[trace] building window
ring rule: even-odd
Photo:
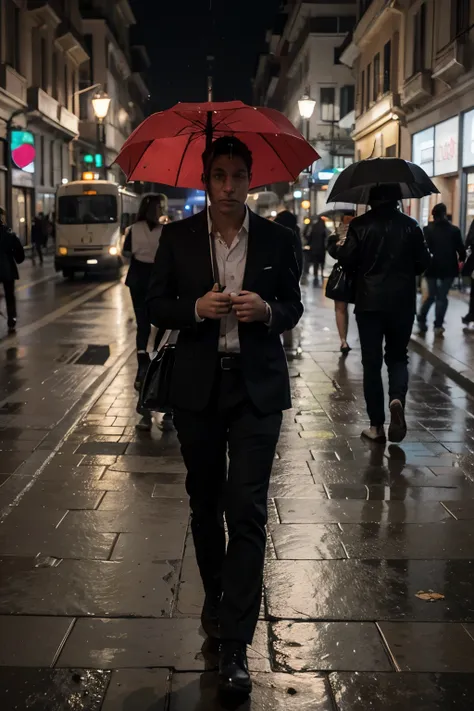
[[[413,67],[413,73],[415,74],[424,70],[425,66],[426,36],[426,5],[423,3],[414,17],[414,44]]]
[[[365,71],[361,71],[360,86],[360,112],[363,113],[365,109]]]
[[[339,23],[338,29],[339,33],[346,33],[351,32],[354,28],[356,24],[356,16],[341,16],[338,19]]]
[[[377,101],[380,94],[380,55],[381,54],[377,53],[374,58],[373,65],[373,98],[374,102]]]
[[[470,0],[452,0],[451,11],[452,9],[451,32],[453,38],[463,33],[469,29],[470,17]]]
[[[372,88],[371,79],[371,65],[370,63],[367,67],[366,72],[367,87],[366,88],[366,104],[365,108],[367,109],[370,107],[371,101],[371,92]]]
[[[54,149],[55,145],[54,140],[50,140],[50,177],[49,182],[50,186],[54,186],[55,184],[55,151]]]
[[[11,0],[5,0],[5,13],[6,45],[6,63],[20,73],[21,36],[20,28],[21,24],[20,8]]]
[[[384,49],[384,58],[383,81],[383,92],[384,94],[390,91],[391,87],[391,40],[385,44]]]
[[[336,120],[335,111],[335,87],[322,87],[320,91],[321,113],[321,121],[332,121]]]
[[[64,105],[67,109],[68,108],[69,102],[69,68],[67,62],[68,61],[65,61],[64,68]]]
[[[53,50],[52,59],[52,94],[53,98],[58,99],[58,59],[57,52]]]
[[[388,146],[385,151],[385,156],[388,157],[396,157],[396,151],[397,147],[396,144],[391,144],[393,145]]]
[[[40,79],[41,89],[46,92],[48,89],[47,60],[47,43],[46,38],[42,37],[40,39],[40,63],[41,61],[40,73],[41,81]]]
[[[345,116],[349,113],[354,110],[354,85],[347,85],[340,88],[340,112],[341,118]]]

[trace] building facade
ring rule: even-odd
[[[54,211],[55,193],[58,185],[79,177],[85,168],[83,160],[86,150],[94,155],[97,145],[96,125],[91,136],[92,102],[93,90],[80,95],[79,90],[97,83],[110,93],[112,100],[105,128],[107,166],[111,164],[135,122],[141,120],[148,92],[140,74],[147,62],[142,51],[137,50],[138,60],[134,66],[128,42],[128,32],[134,18],[125,0],[113,4],[115,8],[122,8],[126,21],[117,16],[116,34],[121,42],[116,42],[108,19],[102,43],[99,47],[95,25],[105,27],[109,2],[101,17],[99,8],[94,19],[88,18],[88,3],[83,4],[82,0],[0,0],[0,204],[10,206],[9,220],[25,245],[29,242],[33,215],[42,212],[50,216]],[[107,176],[118,180],[123,178],[114,168]],[[122,45],[127,50],[121,54],[122,64],[116,58]]]
[[[128,0],[121,0],[111,3],[107,0],[79,0],[83,22],[84,39],[89,52],[89,60],[82,65],[80,75],[81,89],[96,85],[100,86],[112,99],[109,111],[104,123],[105,160],[104,173],[108,179],[123,183],[123,173],[113,163],[124,142],[136,125],[143,119],[148,91],[141,74],[149,68],[149,60],[144,47],[131,45],[130,32],[136,21],[129,4]],[[97,147],[97,125],[90,98],[86,92],[81,95],[80,114],[79,161],[85,171],[84,156],[95,154]]]
[[[268,49],[260,58],[254,82],[255,101],[280,109],[315,147],[321,157],[309,176],[301,178],[302,198],[307,198],[308,179],[312,187],[311,207],[309,212],[318,213],[325,208],[327,185],[333,170],[345,168],[353,160],[354,148],[349,129],[340,124],[341,119],[352,112],[354,105],[354,80],[350,69],[340,61],[341,46],[356,23],[356,2],[317,2],[290,0],[277,20],[274,30],[268,33],[267,39]],[[315,102],[314,112],[309,120],[302,119],[297,101],[308,94]]]
[[[436,202],[444,201],[454,222],[466,230],[474,218],[474,0],[358,0],[358,24],[340,59],[352,68],[356,84],[356,110],[353,136],[358,160],[374,156],[400,156],[420,164],[433,179],[441,193],[421,200],[412,200],[405,206],[424,226],[429,221],[432,208]]]

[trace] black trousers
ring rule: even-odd
[[[4,290],[6,309],[7,313],[8,327],[14,326],[16,321],[17,315],[16,305],[15,286],[15,281],[13,280],[2,281]]]
[[[146,305],[147,291],[148,283],[146,282],[142,285],[130,287],[130,291],[137,325],[136,342],[137,351],[147,351],[148,343],[150,337],[151,327],[148,312]]]
[[[470,293],[469,304],[469,309],[468,314],[474,321],[474,279],[471,277],[470,281],[471,283]]]
[[[281,412],[263,416],[256,411],[248,397],[241,371],[217,371],[211,404],[202,412],[175,410],[174,419],[187,472],[186,488],[190,498],[192,530],[197,560],[206,594],[222,596],[220,611],[220,629],[222,638],[251,643],[258,618],[261,601],[266,540],[267,504],[268,486],[282,419]],[[227,550],[224,524],[224,514],[228,532]]]
[[[408,345],[414,321],[414,314],[410,309],[398,312],[360,312],[356,314],[362,354],[364,395],[371,426],[383,426],[385,419],[384,394],[381,371],[384,359],[387,367],[389,379],[389,401],[397,399],[405,405],[406,395],[408,388]],[[383,354],[383,345],[385,339],[385,354]]]

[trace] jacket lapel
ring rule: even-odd
[[[207,211],[205,210],[196,215],[195,219],[193,219],[190,225],[192,244],[189,258],[193,261],[194,267],[194,272],[202,283],[205,289],[211,289],[213,285],[212,264],[211,260],[209,238],[207,222]]]
[[[249,209],[249,228],[247,256],[243,282],[243,290],[254,291],[255,282],[265,266],[268,259],[268,254],[266,234],[266,220],[260,217]]]

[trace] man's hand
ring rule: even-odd
[[[215,284],[212,290],[207,293],[196,302],[196,312],[200,319],[208,319],[219,320],[230,312],[232,306],[230,296],[229,294],[220,293],[218,284]]]
[[[236,315],[239,322],[245,323],[258,322],[266,322],[269,317],[268,309],[265,302],[258,294],[247,291],[243,291],[236,295],[231,294],[232,308]]]

